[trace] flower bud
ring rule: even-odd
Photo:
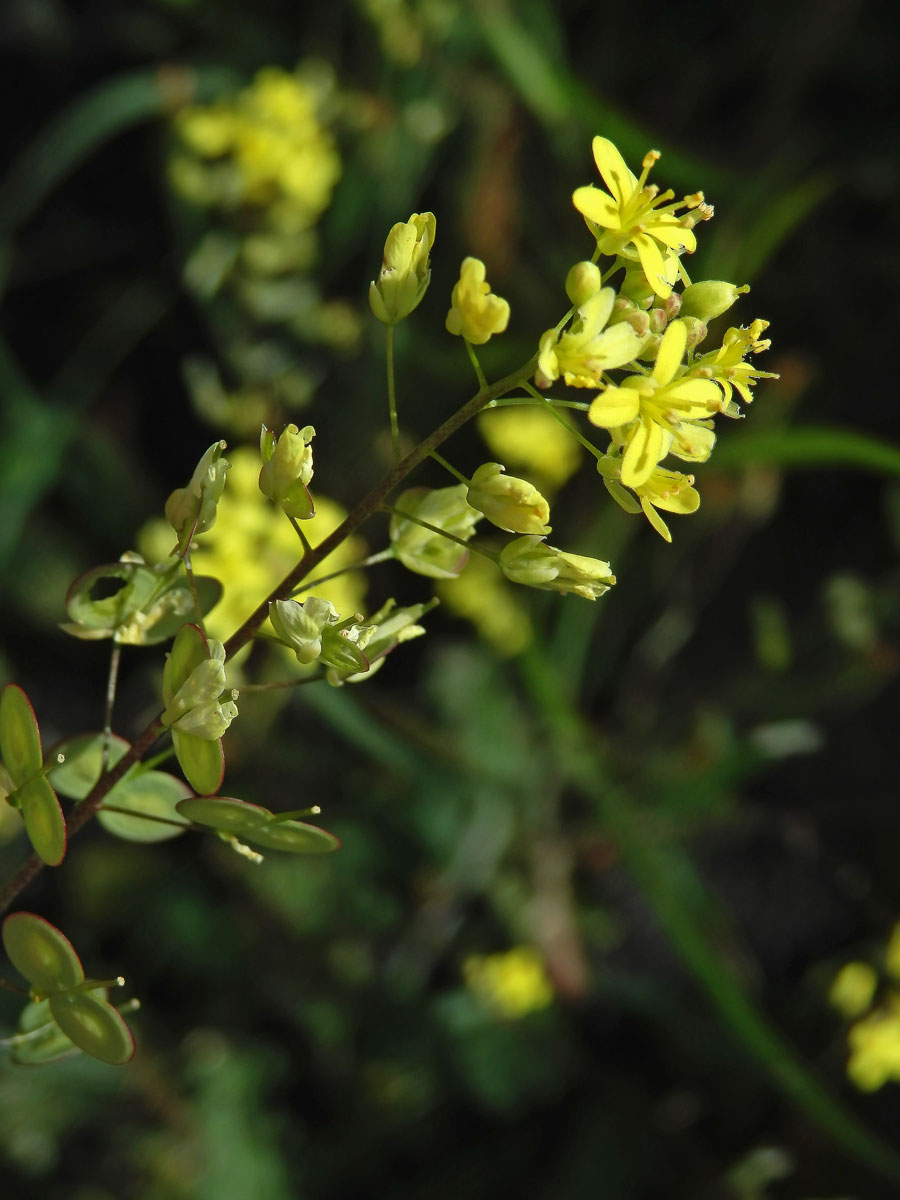
[[[435,238],[436,220],[432,213],[414,214],[407,221],[395,224],[390,231],[385,243],[382,267],[378,279],[370,284],[369,299],[373,314],[386,325],[394,325],[411,313],[422,300],[430,280],[429,254]]]
[[[703,341],[708,334],[708,327],[705,321],[693,316],[687,316],[681,318],[687,330],[686,347],[686,351],[691,351]]]
[[[695,317],[704,322],[708,323],[728,310],[740,295],[749,291],[749,284],[738,287],[728,282],[707,280],[689,285],[682,294],[681,316]]]
[[[217,505],[224,488],[226,474],[231,464],[220,457],[226,446],[225,441],[218,441],[207,450],[199,462],[188,485],[174,490],[170,495],[165,506],[165,517],[178,536],[177,551],[181,556],[185,553],[193,536],[207,531],[215,521]]]
[[[466,257],[461,265],[460,278],[452,290],[451,307],[446,319],[446,328],[451,334],[464,337],[468,342],[478,345],[486,343],[494,334],[503,332],[507,327],[510,311],[507,301],[491,293],[490,286],[486,281],[486,269],[484,263],[474,257]]]
[[[604,594],[616,581],[608,563],[588,557],[566,553],[545,544],[540,537],[526,536],[517,539],[506,546],[500,554],[500,566],[505,576],[513,582],[542,589],[574,594],[593,601]]]
[[[418,524],[408,517],[415,517],[464,541],[469,540],[482,514],[467,504],[465,483],[441,489],[411,488],[401,493],[396,502],[396,511],[391,518],[389,532],[394,555],[408,570],[434,578],[456,578],[468,561],[468,551],[458,543]]]
[[[328,626],[337,624],[340,616],[330,601],[311,595],[302,603],[292,600],[279,600],[269,605],[269,619],[276,634],[295,654],[299,663],[306,665],[316,660],[321,655],[323,630]]]
[[[595,263],[588,261],[582,261],[571,267],[566,277],[565,288],[568,297],[573,305],[579,307],[602,288],[602,279],[601,272]]]
[[[313,475],[313,456],[310,443],[316,432],[311,425],[299,430],[295,424],[288,424],[278,438],[264,424],[261,430],[260,447],[263,463],[259,476],[259,488],[264,495],[278,505],[289,516],[299,519],[308,519],[315,515],[315,508],[307,486]]]
[[[468,504],[485,515],[494,525],[509,532],[544,535],[550,532],[548,503],[537,489],[525,479],[503,475],[504,467],[496,463],[485,463],[476,470],[468,490]]]

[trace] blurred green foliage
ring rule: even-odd
[[[900,432],[881,313],[898,258],[891,12],[878,5],[759,4],[753,13],[698,5],[598,6],[579,0],[358,0],[304,10],[279,0],[8,1],[2,62],[18,118],[5,127],[7,172],[0,188],[4,333],[0,348],[0,667],[32,696],[48,746],[101,720],[106,652],[57,633],[69,582],[88,567],[115,560],[215,436],[237,441],[305,412],[317,427],[317,479],[345,506],[388,459],[379,353],[365,298],[389,225],[428,208],[439,215],[433,282],[410,331],[397,330],[402,417],[423,435],[471,391],[467,361],[442,324],[460,258],[477,254],[513,311],[509,334],[486,348],[485,368],[498,373],[530,355],[586,242],[569,193],[592,178],[590,136],[610,136],[631,162],[658,146],[660,182],[704,190],[718,208],[691,273],[754,284],[740,318],[768,317],[778,381],[761,390],[746,427],[727,429],[701,479],[704,507],[664,545],[643,523],[614,509],[592,471],[578,473],[554,511],[584,551],[611,559],[620,583],[600,604],[529,593],[530,647],[505,659],[444,608],[366,691],[303,689],[246,703],[227,740],[231,791],[275,810],[318,804],[344,848],[331,858],[247,863],[213,840],[183,839],[166,848],[122,844],[93,829],[21,899],[63,927],[90,963],[124,973],[142,1001],[135,1063],[121,1071],[77,1058],[42,1070],[0,1069],[0,1193],[21,1200],[216,1200],[493,1195],[500,1189],[536,1197],[882,1197],[895,1191],[896,1084],[862,1100],[844,1081],[845,1029],[825,999],[836,969],[882,944],[899,911],[895,734],[897,703]],[[263,68],[299,65],[328,82],[322,114],[341,154],[342,174],[302,267],[251,277],[237,259],[251,229],[244,216],[198,209],[170,184],[177,112],[239,95]],[[465,984],[467,960],[534,946],[556,991],[552,1006],[504,1018]],[[123,658],[117,725],[127,735],[145,723],[161,664],[138,648]],[[22,842],[0,843],[0,880],[19,866]],[[21,1001],[0,990],[2,1029],[12,1029]],[[394,588],[389,568],[372,576],[373,608]],[[484,453],[466,432],[460,455]]]

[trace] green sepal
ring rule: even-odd
[[[102,732],[78,735],[65,740],[53,748],[52,755],[63,755],[65,761],[51,770],[47,778],[58,793],[77,801],[85,799],[100,778],[103,758],[103,748],[105,736]],[[106,766],[112,767],[121,759],[130,747],[126,740],[116,735],[110,735]]]
[[[180,814],[195,823],[266,849],[275,849],[291,853],[312,854],[330,853],[340,848],[340,841],[333,835],[318,827],[290,819],[282,819],[265,808],[230,797],[195,797],[179,802],[176,807]]]
[[[64,816],[55,792],[45,776],[37,775],[20,787],[18,791],[21,813],[29,839],[35,851],[46,865],[58,866],[65,856],[67,841],[67,830]]]
[[[215,793],[221,787],[224,777],[225,759],[221,740],[210,740],[173,728],[171,732],[173,744],[178,762],[188,782],[195,791],[204,795]]]
[[[7,684],[0,695],[0,755],[15,787],[19,786],[39,772],[43,764],[39,727],[29,699],[23,689],[15,684]]]
[[[55,927],[43,918],[29,912],[16,912],[6,917],[2,925],[2,941],[9,959],[37,993],[45,995],[77,987],[85,978],[81,961],[68,939]]]
[[[134,1040],[126,1023],[117,1010],[98,991],[71,991],[52,994],[49,998],[49,1007],[55,1021],[64,1034],[82,1051],[92,1057],[110,1065],[123,1065],[133,1057],[135,1050]]]
[[[110,791],[97,813],[97,821],[108,833],[126,840],[144,843],[154,843],[180,836],[188,827],[188,822],[180,818],[176,810],[177,802],[191,795],[191,788],[182,780],[165,772],[147,771],[128,775]],[[106,805],[129,810],[130,815],[120,812],[107,811]],[[180,828],[163,821],[176,822],[184,827]]]

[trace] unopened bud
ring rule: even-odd
[[[602,278],[600,270],[595,263],[588,261],[582,261],[574,265],[567,274],[565,286],[566,292],[573,306],[579,307],[599,291],[602,285]]]
[[[740,295],[749,291],[749,284],[738,287],[728,282],[708,280],[689,285],[682,294],[681,315],[695,317],[707,323],[724,313],[732,306]]]

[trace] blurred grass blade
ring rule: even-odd
[[[140,122],[172,113],[183,104],[212,96],[234,84],[234,74],[221,68],[196,70],[186,67],[171,66],[157,70],[139,70],[111,79],[77,99],[50,122],[12,166],[0,191],[0,234],[8,236],[25,222],[56,186],[103,144],[120,132]]]
[[[620,112],[577,79],[565,61],[554,61],[547,52],[548,38],[529,28],[507,0],[484,0],[471,8],[487,46],[515,89],[522,103],[543,123],[557,130],[569,149],[582,139],[601,134],[615,142],[626,158],[640,160],[647,150],[659,142],[658,134]],[[687,187],[724,188],[735,181],[734,174],[665,145],[666,179]],[[557,20],[552,6],[543,4],[540,15],[542,25]],[[552,40],[564,45],[562,37]]]
[[[645,815],[631,806],[606,775],[596,753],[594,733],[565,699],[554,672],[538,651],[532,650],[520,660],[526,685],[543,712],[557,742],[558,770],[593,802],[600,820],[615,840],[624,861],[669,940],[734,1037],[786,1095],[853,1157],[884,1176],[900,1183],[900,1155],[873,1135],[816,1079],[789,1044],[758,1009],[738,979],[729,961],[718,951],[709,930],[717,909],[687,857],[675,843],[656,841],[648,836]]]
[[[740,432],[718,444],[716,450],[716,467],[735,468],[757,463],[788,467],[815,468],[825,466],[856,468],[889,475],[900,475],[900,447],[854,430],[823,426],[801,426],[795,428]]]
[[[752,191],[752,195],[744,195],[742,207],[746,216],[739,228],[735,220],[713,232],[704,249],[704,262],[715,263],[715,277],[743,282],[760,276],[764,268],[780,248],[803,223],[811,212],[832,193],[836,185],[834,178],[826,172],[816,173],[791,186],[786,186],[776,170],[768,170]]]

